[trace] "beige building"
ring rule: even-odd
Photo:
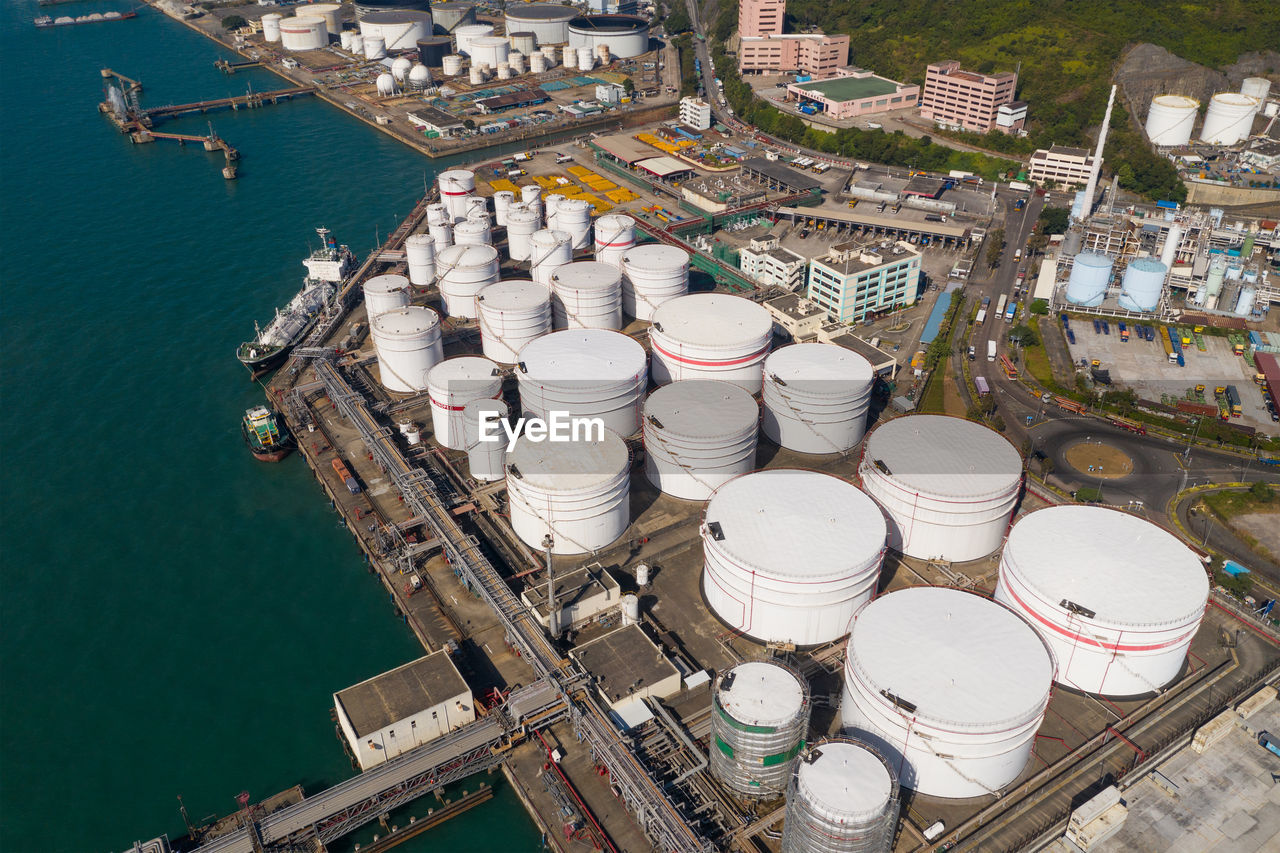
[[[740,74],[771,74],[795,72],[818,79],[826,79],[835,75],[838,69],[848,65],[849,47],[849,35],[830,36],[819,33],[808,34],[782,34],[759,37],[744,37],[740,40],[738,63]]]
[[[1053,145],[1050,149],[1038,149],[1032,155],[1029,162],[1029,179],[1036,183],[1087,184],[1094,165],[1094,156],[1086,149]]]
[[[751,239],[749,246],[741,250],[739,265],[742,272],[764,286],[772,285],[791,291],[799,290],[804,284],[807,260],[793,251],[781,247],[777,237]]]

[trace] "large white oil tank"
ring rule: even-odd
[[[457,52],[461,54],[470,55],[470,46],[473,39],[493,36],[494,32],[493,26],[485,24],[471,24],[456,28],[453,32],[456,40]]]
[[[815,343],[796,343],[773,352],[764,361],[762,399],[765,406],[761,429],[767,437],[784,448],[811,454],[841,453],[855,446],[864,435],[875,375],[871,363],[853,351],[833,344]]]
[[[500,423],[494,423],[495,419],[505,420],[509,413],[507,404],[500,399],[479,399],[468,402],[464,407],[462,416],[470,477],[481,482],[497,482],[505,477],[504,463],[510,440]],[[482,422],[494,425],[486,427],[486,433],[482,435]]]
[[[738,796],[749,799],[773,799],[783,795],[790,780],[794,763],[807,738],[811,709],[809,686],[802,674],[792,667],[776,661],[750,661],[731,667],[715,680],[711,721],[710,768],[713,776]]]
[[[486,357],[503,364],[515,364],[523,347],[531,341],[551,331],[552,319],[549,293],[545,287],[529,280],[506,280],[489,286],[477,297],[483,353]]]
[[[438,31],[445,33],[454,32],[459,26],[476,25],[476,7],[473,3],[455,2],[450,2],[437,3],[432,6],[434,23]]]
[[[392,61],[391,70],[392,75],[398,83],[405,83],[413,64],[411,59],[406,56],[398,56]]]
[[[521,200],[525,205],[531,205],[536,201],[540,201],[542,197],[541,187],[531,184],[520,186]]]
[[[353,33],[350,41],[349,50],[355,57],[362,57],[364,54],[364,44],[363,37],[357,32]]]
[[[386,56],[385,42],[383,38],[372,36],[362,36],[364,49],[364,55],[367,60],[380,60]]]
[[[463,64],[463,57],[457,54],[449,54],[444,57],[442,61],[442,73],[447,76],[457,76],[462,72]]]
[[[587,248],[591,239],[591,204],[585,200],[581,199],[566,198],[557,203],[556,216],[556,229],[568,232],[572,238],[572,249],[579,250]]]
[[[471,219],[477,216],[488,216],[487,202],[483,197],[472,195],[466,199],[466,203],[464,209],[466,218]]]
[[[431,74],[429,68],[421,63],[417,63],[412,66],[408,74],[408,83],[411,88],[419,90],[427,88],[432,82]]]
[[[1083,251],[1075,256],[1066,291],[1066,300],[1072,304],[1093,307],[1100,305],[1105,298],[1111,274],[1112,262],[1110,258],[1101,254]]]
[[[630,521],[629,492],[629,456],[625,443],[616,435],[606,429],[602,435],[582,436],[570,441],[534,441],[526,434],[514,441],[506,463],[506,480],[512,530],[531,548],[544,550],[544,538],[550,535],[552,554],[584,554],[607,547],[625,533]]]
[[[884,594],[861,609],[855,618],[846,651],[845,682],[841,711],[845,732],[871,744],[893,764],[903,786],[929,796],[959,798],[983,796],[1000,790],[1015,780],[1031,758],[1035,735],[1047,709],[1055,666],[1053,655],[1041,636],[1009,608],[983,597],[951,588],[915,587]]]
[[[261,21],[264,40],[269,43],[281,42],[281,23],[283,20],[283,16],[277,13],[268,13],[262,17]]]
[[[529,68],[532,73],[537,74],[545,73],[549,67],[546,56],[540,51],[536,51],[529,56]]]
[[[1064,505],[1038,510],[1023,517],[1014,525],[1002,554],[995,597],[1026,618],[1052,648],[1058,663],[1057,682],[1092,695],[1128,696],[1158,691],[1177,677],[1202,618],[1210,589],[1205,569],[1195,553],[1171,533],[1141,518],[1108,508]]]
[[[343,30],[339,35],[339,44],[342,50],[350,52],[353,39],[358,33],[351,30]],[[276,29],[278,38],[278,25]],[[264,20],[265,23],[265,15]]]
[[[738,384],[754,395],[761,392],[763,363],[772,343],[772,318],[764,307],[743,297],[717,293],[702,293],[675,297],[663,303],[653,312],[649,338],[653,356],[652,377],[659,384],[690,378],[720,379]]]
[[[545,220],[547,228],[554,229],[559,227],[557,217],[559,203],[566,198],[562,193],[551,193],[543,197],[543,203]]]
[[[660,244],[645,244],[629,249],[622,255],[621,264],[624,273],[623,284],[623,309],[626,314],[640,320],[650,320],[655,310],[666,301],[686,294],[688,290],[690,257],[688,252],[677,247]]]
[[[616,330],[622,328],[621,287],[621,271],[616,267],[591,261],[564,264],[550,274],[550,288],[552,292],[553,324],[557,330],[572,328],[592,328]]]
[[[507,213],[514,201],[514,193],[510,191],[501,190],[494,193],[493,199],[494,207],[494,221],[499,226],[504,228],[507,224]]]
[[[1181,95],[1158,95],[1152,99],[1145,127],[1145,131],[1152,144],[1159,146],[1181,146],[1189,143],[1200,105],[1199,100]]]
[[[567,232],[555,229],[543,229],[530,236],[530,252],[531,278],[549,289],[551,275],[560,267],[571,262],[573,252],[571,235]]]
[[[621,270],[623,256],[635,246],[635,220],[630,216],[619,214],[609,214],[597,218],[594,224],[594,248],[596,261],[616,266]]]
[[[426,377],[431,368],[444,359],[439,314],[425,307],[410,306],[380,314],[371,321],[370,329],[377,356],[380,381],[387,390],[400,393],[416,393],[426,389]]]
[[[386,274],[367,278],[362,287],[365,300],[367,316],[370,321],[380,314],[404,308],[409,305],[409,290],[410,280],[404,276],[392,274]]]
[[[1260,101],[1256,98],[1243,94],[1230,92],[1221,92],[1213,96],[1207,110],[1201,132],[1201,140],[1207,143],[1229,146],[1234,145],[1247,138],[1251,131],[1253,119],[1260,107]]]
[[[293,10],[294,16],[319,17],[325,19],[327,35],[335,36],[343,31],[343,24],[341,16],[341,5],[329,3],[325,4],[318,3],[296,6]]]
[[[526,69],[525,60],[525,55],[519,52],[513,50],[508,57],[508,63],[514,76],[519,76],[524,74]]]
[[[486,358],[475,356],[461,356],[445,360],[434,366],[427,376],[427,387],[430,401],[434,438],[439,445],[452,449],[466,449],[463,411],[466,404],[475,400],[495,398],[501,394],[502,379],[497,364]]]
[[[507,230],[509,257],[514,261],[526,261],[531,259],[531,238],[540,228],[540,215],[521,203],[518,207],[513,205],[506,215],[507,220],[506,224]]]
[[[519,350],[516,372],[522,410],[526,414],[549,420],[553,412],[565,413],[571,419],[600,419],[608,430],[626,438],[639,431],[642,396],[647,386],[646,359],[643,347],[637,341],[619,332],[597,329],[573,329],[545,335],[529,342]]]
[[[594,67],[595,59],[595,55],[591,47],[581,47],[577,49],[577,69],[580,71],[591,71]]]
[[[780,851],[786,853],[886,853],[891,849],[901,804],[897,775],[882,755],[869,745],[847,738],[831,738],[811,745],[799,755],[786,796],[785,816]]]
[[[405,240],[405,246],[408,277],[410,282],[415,286],[424,287],[433,284],[436,278],[435,245],[434,240],[430,234],[419,233],[408,236]]]
[[[436,261],[436,268],[442,302],[446,316],[452,317],[475,318],[479,315],[475,297],[479,292],[499,280],[500,262],[498,250],[493,245],[453,245],[440,252]]]
[[[429,225],[443,223],[448,224],[452,224],[452,218],[448,208],[444,203],[438,202],[427,205],[426,212],[426,220]]]
[[[483,221],[478,221],[469,219],[459,223],[454,227],[454,240],[456,245],[491,245],[491,230],[486,217]]]
[[[486,64],[495,69],[502,63],[507,63],[509,51],[509,43],[505,38],[491,35],[473,38],[469,40],[469,49],[472,63]]]
[[[364,14],[359,21],[359,28],[366,42],[372,37],[381,38],[387,50],[395,51],[404,50],[416,50],[418,41],[430,37],[433,31],[433,22],[429,12],[420,10],[388,10]]]
[[[1245,286],[1241,288],[1235,307],[1234,312],[1238,317],[1250,317],[1256,302],[1256,288],[1249,286]]]
[[[731,479],[711,495],[700,531],[704,553],[702,588],[708,607],[726,625],[759,641],[809,646],[830,642],[847,633],[856,611],[870,599],[876,588],[885,549],[886,521],[879,507],[862,491],[840,478],[819,472],[776,468]]]
[[[1266,100],[1270,92],[1271,86],[1271,82],[1268,78],[1262,77],[1250,77],[1243,79],[1241,87],[1241,94],[1255,98],[1260,103]]]
[[[535,3],[526,5],[509,5],[505,13],[506,32],[511,33],[533,33],[538,46],[562,44],[569,40],[568,25],[578,14],[574,8],[560,5]]]
[[[641,55],[649,51],[649,24],[645,18],[622,14],[602,14],[575,18],[568,24],[568,43],[574,50],[586,47],[594,53],[598,46],[607,45],[614,57],[629,58]]]
[[[532,32],[527,31],[519,32],[508,31],[508,36],[512,50],[527,56],[533,53],[537,46],[536,35]]]
[[[889,519],[889,547],[915,558],[963,562],[988,555],[1000,545],[1021,487],[1022,461],[1018,451],[1001,434],[969,420],[939,415],[914,415],[885,422],[868,434],[858,472],[864,489],[885,511]]]
[[[298,51],[318,50],[324,48],[328,41],[324,18],[309,16],[300,18],[296,17],[282,19],[279,26],[282,47],[287,50]]]
[[[1160,261],[1167,269],[1171,269],[1177,260],[1178,253],[1181,243],[1183,232],[1183,226],[1176,222],[1170,225],[1161,252]]]
[[[655,390],[645,401],[641,412],[645,452],[645,471],[647,479],[663,493],[686,500],[706,500],[718,487],[754,470],[759,426],[759,407],[749,393],[737,385],[723,381],[691,379],[672,383]]]
[[[392,74],[384,72],[377,77],[376,82],[376,87],[378,95],[384,97],[393,95],[396,93],[398,86]]]
[[[451,224],[445,223],[432,223],[428,225],[428,232],[431,236],[435,245],[435,250],[438,256],[446,249],[453,245],[453,230]]]
[[[1142,312],[1152,312],[1158,308],[1165,278],[1168,270],[1162,262],[1153,258],[1137,258],[1128,264],[1124,273],[1118,303],[1120,309]]]
[[[440,193],[441,200],[446,206],[453,221],[461,220],[466,218],[468,199],[475,191],[475,173],[469,170],[459,169],[451,169],[440,173],[437,178],[437,182]]]

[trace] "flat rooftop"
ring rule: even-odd
[[[615,603],[621,599],[619,584],[600,565],[578,567],[568,571],[558,570],[555,579],[556,596],[559,607],[563,609],[592,595],[608,591]],[[526,581],[528,587],[521,596],[544,618],[549,616],[546,591],[546,573],[542,571],[530,576]]]
[[[678,672],[674,665],[666,658],[637,624],[621,628],[577,648],[570,653],[595,677],[598,688],[611,702],[616,702],[644,687],[656,684]]]
[[[779,183],[784,184],[796,191],[803,191],[821,188],[820,182],[781,163],[763,158],[750,158],[741,163],[744,174],[757,173]]]
[[[782,315],[797,319],[806,319],[818,314],[825,314],[825,310],[819,306],[802,298],[799,294],[792,293],[769,300],[764,303],[766,307]]]
[[[363,737],[460,694],[468,693],[469,689],[445,650],[440,650],[339,692],[336,697],[358,737]]]
[[[838,101],[852,101],[871,97],[897,93],[899,84],[879,77],[872,76],[860,78],[853,77],[797,84],[796,88],[802,91],[819,93],[827,98]]]
[[[896,366],[898,362],[893,355],[873,346],[868,342],[849,332],[845,332],[830,338],[830,343],[846,348],[860,355],[870,363],[874,370],[878,373]]]
[[[592,140],[592,144],[621,161],[630,164],[638,161],[656,156],[658,150],[628,135],[621,134],[598,137]]]

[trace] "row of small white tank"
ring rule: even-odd
[[[1191,301],[1198,306],[1207,306],[1210,310],[1231,311],[1242,318],[1251,316],[1256,301],[1258,274],[1256,270],[1247,270],[1236,264],[1229,265],[1220,258],[1215,258],[1211,263],[1204,283],[1192,292]],[[1172,252],[1165,252],[1161,259],[1146,257],[1137,258],[1126,265],[1123,276],[1118,279],[1119,290],[1117,304],[1120,309],[1148,313],[1159,309],[1170,267],[1164,257],[1172,257]],[[1092,252],[1081,252],[1073,258],[1065,294],[1067,303],[1095,308],[1103,303],[1112,285],[1113,260],[1108,255]],[[1241,279],[1242,285],[1233,305],[1219,305],[1217,300],[1224,280]],[[1171,234],[1180,235],[1179,225],[1171,227]]]

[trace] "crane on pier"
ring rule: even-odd
[[[102,68],[100,73],[105,82],[104,87],[108,89],[112,89],[111,80],[119,83],[119,91],[123,99],[123,105],[126,111],[136,115],[142,112],[139,96],[143,87],[142,83],[119,73],[109,68]],[[108,104],[112,100],[108,91],[106,95]]]

